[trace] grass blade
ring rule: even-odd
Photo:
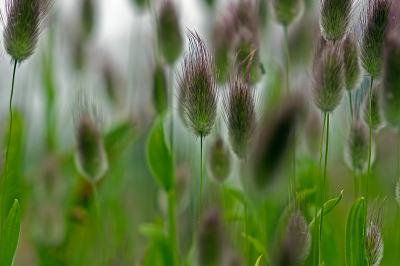
[[[10,211],[2,231],[2,237],[0,243],[0,266],[11,266],[13,262],[18,243],[20,230],[21,216],[21,212],[18,200],[15,201]]]

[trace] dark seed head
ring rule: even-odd
[[[313,84],[313,91],[314,101],[317,107],[323,112],[332,112],[341,102],[345,88],[345,68],[343,60],[343,54],[341,45],[337,45],[327,44],[321,53],[320,58],[315,60],[313,68],[313,73],[314,77]]]
[[[3,25],[4,31],[3,33],[4,45],[6,52],[12,57],[12,61],[17,61],[20,63],[29,58],[34,52],[37,46],[39,36],[47,25],[49,18],[48,14],[52,4],[52,0],[5,0],[5,8],[4,12],[1,12],[1,20]]]
[[[374,266],[378,266],[383,256],[384,246],[382,235],[382,229],[384,216],[384,212],[385,200],[378,206],[376,206],[376,200],[373,206],[369,211],[367,219],[366,231],[365,240],[365,246],[366,256],[368,260],[369,265]]]
[[[384,64],[383,83],[382,106],[384,116],[387,123],[392,127],[397,129],[400,128],[400,74],[400,60],[399,62],[400,54],[400,40],[398,36],[394,34],[390,34],[387,39],[385,50],[385,59]]]
[[[210,152],[208,158],[208,169],[211,177],[216,181],[222,183],[228,178],[231,171],[231,153],[229,149],[226,145],[222,138],[219,135],[213,142],[210,148]]]
[[[250,74],[249,74],[252,55],[251,55],[243,78],[241,78],[241,70],[243,62],[239,64],[237,72],[230,78],[229,85],[229,89],[225,91],[223,98],[224,108],[224,116],[229,132],[230,143],[233,151],[240,159],[244,159],[249,153],[253,139],[257,123],[256,106],[256,101],[254,88],[250,85]]]
[[[370,0],[364,9],[360,18],[360,22],[362,30],[362,35],[360,39],[360,54],[361,64],[370,77],[380,77],[383,67],[383,52],[386,35],[391,25],[395,19],[391,17],[392,0]]]
[[[179,16],[175,4],[173,0],[162,0],[158,17],[158,35],[160,50],[164,57],[167,62],[171,64],[176,61],[182,52],[182,48],[183,42],[179,24]]]
[[[381,94],[382,96],[381,89],[382,86],[381,83],[375,83],[372,90],[371,109],[371,121],[372,129],[375,131],[379,131],[384,125],[384,121],[381,108]],[[363,118],[366,125],[369,125],[369,94],[367,94],[364,100],[363,105]]]
[[[348,34],[346,38],[343,43],[344,62],[345,66],[346,74],[346,90],[351,91],[358,88],[362,75],[361,67],[360,65],[358,51],[358,44],[355,38],[352,34]]]
[[[184,56],[184,61],[182,67],[182,74],[178,77],[179,89],[178,96],[185,118],[188,128],[198,137],[206,137],[210,133],[215,121],[218,101],[218,89],[216,83],[215,65],[213,59],[204,42],[197,33],[188,31],[189,45],[189,51]]]
[[[351,24],[352,16],[353,12],[354,0],[319,0],[320,4],[320,11],[321,13],[320,18],[320,22],[321,32],[324,37],[327,41],[335,42],[343,40],[347,35],[349,31]]]
[[[304,1],[302,0],[270,0],[270,8],[272,15],[273,18],[279,23],[285,26],[289,25],[298,18],[302,15],[304,8]]]

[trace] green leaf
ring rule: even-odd
[[[164,266],[171,266],[176,265],[173,254],[173,251],[168,238],[164,232],[162,227],[159,226],[154,224],[143,224],[139,226],[139,230],[143,235],[147,237],[158,251]]]
[[[269,260],[270,262],[269,256],[267,252],[267,248],[257,239],[249,235],[247,235],[247,238],[250,244],[254,247],[257,252],[262,254],[259,259],[260,261],[261,256],[263,256],[264,255],[268,262]],[[246,240],[246,235],[243,231],[242,233],[242,238],[243,236]]]
[[[226,187],[226,190],[238,201],[242,204],[245,205],[246,201],[245,197],[242,190],[239,189],[234,187]]]
[[[324,215],[322,216],[325,216],[331,212],[338,204],[341,200],[343,196],[343,191],[341,191],[339,196],[337,197],[339,198],[332,199],[328,201],[324,204]],[[311,222],[309,226],[310,228],[310,230],[311,232],[314,227],[315,219],[315,217]],[[319,210],[317,216],[318,218],[321,214],[321,210]]]
[[[163,120],[160,116],[155,122],[150,132],[147,143],[147,158],[151,171],[153,175],[164,190],[168,192],[173,188],[174,180],[173,159],[171,154],[166,144],[165,139],[163,125]]]
[[[11,266],[13,262],[19,238],[21,218],[21,212],[18,200],[15,201],[10,211],[2,231],[0,245],[0,266]]]
[[[261,259],[263,255],[260,255],[256,262],[255,266],[259,266],[260,264]]]
[[[345,260],[347,266],[363,266],[368,265],[365,252],[365,229],[366,217],[364,203],[364,198],[360,198],[355,201],[351,209],[347,220],[346,231],[346,237]]]

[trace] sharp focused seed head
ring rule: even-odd
[[[285,26],[289,25],[302,15],[302,14],[304,10],[304,0],[270,0],[270,8],[272,17],[279,23]]]
[[[231,171],[231,153],[221,137],[219,135],[212,144],[210,148],[210,152],[208,158],[208,170],[212,178],[216,181],[222,183],[228,178]]]
[[[348,166],[359,173],[363,173],[367,170],[368,164],[369,140],[369,133],[368,129],[365,124],[360,121],[359,119],[355,119],[352,126],[349,131],[347,143],[345,147],[345,161]],[[374,143],[372,141],[371,160],[371,164],[373,163],[375,155]]]
[[[385,125],[384,121],[381,108],[381,87],[382,87],[381,83],[375,83],[372,90],[371,109],[371,125],[373,130],[377,132],[378,131]],[[365,124],[369,126],[369,94],[367,94],[364,100],[363,107],[363,118]]]
[[[384,212],[385,200],[378,206],[376,206],[376,200],[371,210],[369,211],[367,219],[366,231],[365,240],[365,246],[366,256],[368,260],[369,265],[374,266],[378,266],[383,256],[384,246],[382,235],[382,229],[384,216]]]
[[[354,5],[354,0],[319,0],[321,13],[320,18],[320,22],[321,32],[324,37],[327,41],[335,42],[343,40],[347,35],[350,29]]]
[[[5,0],[5,8],[4,12],[1,12],[1,20],[3,25],[4,31],[3,33],[4,45],[6,52],[12,57],[12,61],[17,61],[20,63],[29,58],[34,52],[37,46],[39,36],[47,25],[49,18],[49,11],[52,5],[52,0]]]
[[[332,112],[341,102],[345,88],[345,66],[343,60],[343,54],[341,45],[337,45],[327,44],[321,53],[320,58],[315,60],[313,68],[313,91],[314,101],[317,107],[323,112]]]
[[[290,215],[285,235],[283,241],[282,246],[282,250],[280,255],[280,259],[278,265],[287,266],[296,266],[301,265],[308,256],[310,251],[311,245],[311,236],[308,225],[306,220],[299,210],[297,209]]]
[[[168,63],[172,63],[176,61],[180,55],[182,51],[183,42],[179,24],[179,16],[175,4],[173,0],[162,0],[158,17],[158,36],[160,47],[161,52],[165,59]]]
[[[384,56],[385,54],[383,81],[382,107],[384,116],[387,123],[392,127],[398,129],[400,128],[400,74],[400,60],[399,62],[400,54],[400,39],[397,34],[389,34],[386,42],[385,51]]]
[[[346,38],[343,43],[344,62],[345,66],[346,76],[346,90],[351,91],[358,88],[362,75],[361,67],[360,65],[358,51],[358,44],[355,38],[352,34],[348,34]]]
[[[188,31],[189,45],[189,51],[184,56],[184,61],[182,67],[182,74],[178,78],[179,87],[178,96],[185,118],[188,128],[198,137],[206,137],[210,132],[215,122],[218,100],[218,90],[216,82],[216,77],[214,61],[204,42],[197,33]]]
[[[251,148],[253,139],[255,132],[257,123],[256,106],[256,101],[254,88],[250,85],[250,75],[249,73],[252,56],[251,54],[246,68],[243,79],[241,76],[241,70],[243,62],[239,64],[237,72],[233,74],[229,81],[229,89],[225,91],[223,96],[224,110],[224,116],[229,132],[230,143],[233,151],[240,159],[244,159],[248,154]]]
[[[369,76],[374,77],[380,77],[383,67],[383,52],[385,40],[388,31],[391,26],[396,20],[396,18],[391,16],[392,2],[391,0],[370,0],[364,9],[360,18],[360,22],[362,30],[362,35],[360,39],[360,58],[362,66]]]

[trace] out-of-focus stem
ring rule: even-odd
[[[102,245],[103,253],[102,251],[104,262],[104,264],[107,265],[107,258],[106,251],[107,253],[106,247],[106,243],[103,228],[101,214],[100,210],[98,193],[97,188],[95,183],[92,183],[94,198],[94,202],[95,204],[97,217],[99,229],[101,236],[102,241]]]
[[[365,207],[367,210],[368,204],[368,187],[370,175],[371,161],[371,154],[372,146],[371,148],[372,138],[372,120],[371,116],[372,108],[372,89],[374,78],[375,77],[371,77],[371,81],[369,95],[369,145],[368,164],[368,170],[366,180],[365,197],[366,203]]]

